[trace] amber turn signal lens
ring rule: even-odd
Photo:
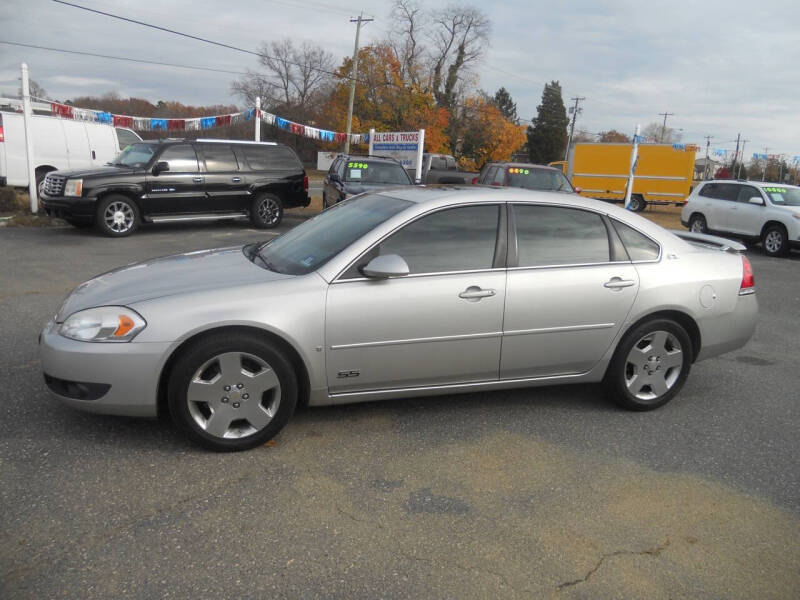
[[[125,315],[119,315],[119,324],[117,328],[113,334],[116,337],[121,337],[127,334],[135,325],[134,321],[129,317]]]

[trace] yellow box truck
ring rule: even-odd
[[[639,144],[630,206],[630,210],[641,211],[649,204],[660,205],[683,205],[691,191],[696,146],[692,144]],[[550,163],[551,166],[560,167],[576,188],[580,188],[580,195],[613,202],[624,202],[628,183],[633,146],[628,143],[578,143],[570,150],[569,160]]]

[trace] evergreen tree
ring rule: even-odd
[[[510,94],[503,86],[495,94],[493,102],[501,112],[505,118],[513,123],[517,123],[518,118],[517,111],[517,107]]]
[[[537,108],[537,116],[533,120],[527,131],[529,156],[532,163],[545,164],[554,161],[563,160],[568,138],[567,128],[569,121],[563,101],[561,87],[558,81],[554,81],[545,85],[541,103]]]

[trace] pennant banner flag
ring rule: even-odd
[[[682,151],[686,149],[686,145],[681,143],[674,143],[672,146],[674,150],[678,150]]]
[[[717,156],[723,157],[727,157],[727,149],[714,149],[714,155]]]
[[[753,153],[753,159],[760,160],[767,160],[767,155],[763,153]]]
[[[64,118],[96,122],[141,131],[195,131],[241,123],[256,118],[267,124],[300,136],[329,143],[343,143],[348,139],[346,133],[335,132],[293,122],[262,110],[253,108],[241,112],[222,115],[184,119],[156,118],[112,114],[108,112],[79,108],[56,102],[50,102],[51,111],[54,115]],[[350,134],[350,144],[366,144],[369,140],[369,134]],[[640,142],[645,140],[640,137]]]

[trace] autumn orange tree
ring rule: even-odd
[[[445,108],[437,107],[432,93],[424,93],[417,84],[404,82],[400,74],[401,65],[390,46],[383,44],[374,44],[360,49],[358,78],[355,89],[352,132],[365,133],[371,128],[381,131],[408,131],[426,128],[426,150],[433,152],[446,152],[450,146],[445,132],[450,114]],[[328,128],[340,131],[345,130],[348,99],[350,85],[348,76],[351,70],[351,58],[345,59],[337,72],[337,82],[323,109],[323,120]]]
[[[506,118],[496,103],[484,97],[477,96],[466,99],[461,120],[464,126],[459,162],[466,170],[477,170],[488,162],[510,160],[513,153],[524,145],[526,138],[524,127],[516,124]]]

